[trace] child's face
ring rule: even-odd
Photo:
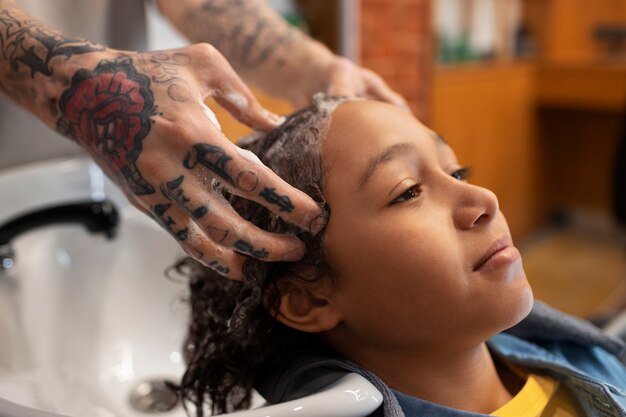
[[[339,325],[333,329],[336,336],[342,334],[352,341],[362,341],[358,349],[382,347],[387,351],[431,347],[473,345],[518,322],[528,313],[532,304],[532,294],[525,275],[519,253],[512,245],[506,220],[499,210],[496,196],[488,190],[459,179],[462,173],[452,149],[412,116],[396,107],[381,103],[362,101],[342,104],[333,114],[332,123],[321,154],[326,168],[324,195],[331,209],[331,215],[326,231],[326,249],[329,261],[337,276],[337,287],[332,296],[332,302],[340,315]],[[481,267],[477,267],[498,240],[510,246]]]

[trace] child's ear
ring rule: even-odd
[[[331,284],[324,278],[323,282],[319,282],[312,284],[299,281],[288,280],[284,281],[279,284],[281,292],[280,306],[276,315],[276,319],[285,325],[300,331],[311,333],[316,333],[331,330],[337,326],[342,320],[341,314],[337,306],[332,297]]]

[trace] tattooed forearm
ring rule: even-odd
[[[281,21],[255,2],[240,0],[206,0],[199,9],[191,11],[186,18],[193,37],[210,43],[223,53],[235,67],[244,68],[255,68],[272,58],[276,51],[289,45],[294,33]]]
[[[61,88],[69,79],[58,72],[58,66],[62,65],[75,57],[79,57],[86,54],[106,50],[101,46],[83,39],[67,37],[51,29],[28,15],[12,2],[5,2],[0,4],[0,88],[3,93],[42,117],[49,111],[49,96],[54,89],[51,85]]]
[[[176,202],[194,219],[201,219],[208,211],[208,205],[201,205],[195,208],[190,207],[190,199],[185,194],[182,185],[184,179],[184,175],[182,175],[173,180],[161,185],[160,189],[162,194],[168,199]]]
[[[3,59],[7,60],[11,71],[16,74],[23,70],[29,71],[31,79],[38,73],[49,77],[54,73],[50,62],[56,57],[69,58],[74,55],[105,50],[102,46],[91,43],[83,39],[65,37],[49,29],[36,20],[30,19],[21,20],[9,11],[2,9],[0,13],[0,48]]]
[[[285,20],[264,0],[156,0],[162,13],[167,16],[174,25],[194,43],[205,42],[214,46],[230,63],[246,83],[260,88],[270,94],[290,101],[299,105],[309,100],[315,92],[326,90],[325,78],[319,74],[326,70],[335,58],[331,51],[320,43],[313,40],[297,29],[289,26]]]
[[[286,54],[285,50],[291,47],[295,39],[302,35],[296,30],[289,28],[282,18],[275,13],[265,4],[256,0],[204,0],[201,5],[187,9],[178,19],[174,19],[175,24],[194,42],[206,42],[215,46],[238,70],[253,69],[270,62],[281,66]],[[162,8],[168,8],[164,3]]]
[[[150,131],[155,108],[153,93],[150,88],[150,81],[149,77],[136,71],[131,58],[122,58],[112,61],[102,61],[94,70],[82,69],[76,72],[72,79],[70,87],[62,93],[59,102],[59,108],[62,116],[57,123],[57,131],[75,140],[85,147],[97,153],[109,166],[113,172],[122,177],[128,188],[136,195],[153,194],[155,189],[144,179],[136,164],[142,150],[142,142]]]

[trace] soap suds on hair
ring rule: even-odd
[[[359,98],[353,98],[334,96],[329,96],[322,93],[318,93],[313,96],[313,103],[312,110],[313,114],[309,113],[302,117],[298,117],[298,112],[295,113],[281,125],[282,136],[276,139],[271,145],[264,150],[266,158],[271,159],[279,152],[285,152],[286,144],[293,140],[295,136],[290,134],[294,129],[300,132],[307,131],[307,135],[298,135],[299,142],[296,147],[292,146],[288,146],[289,149],[297,149],[303,152],[307,151],[311,146],[319,148],[326,136],[331,123],[332,114],[339,105],[345,102],[360,100]]]

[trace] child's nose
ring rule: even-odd
[[[499,210],[499,205],[497,197],[493,192],[488,189],[469,184],[464,184],[465,188],[459,198],[456,209],[454,213],[454,219],[456,227],[467,230],[480,226],[484,226],[491,222],[495,217]]]

